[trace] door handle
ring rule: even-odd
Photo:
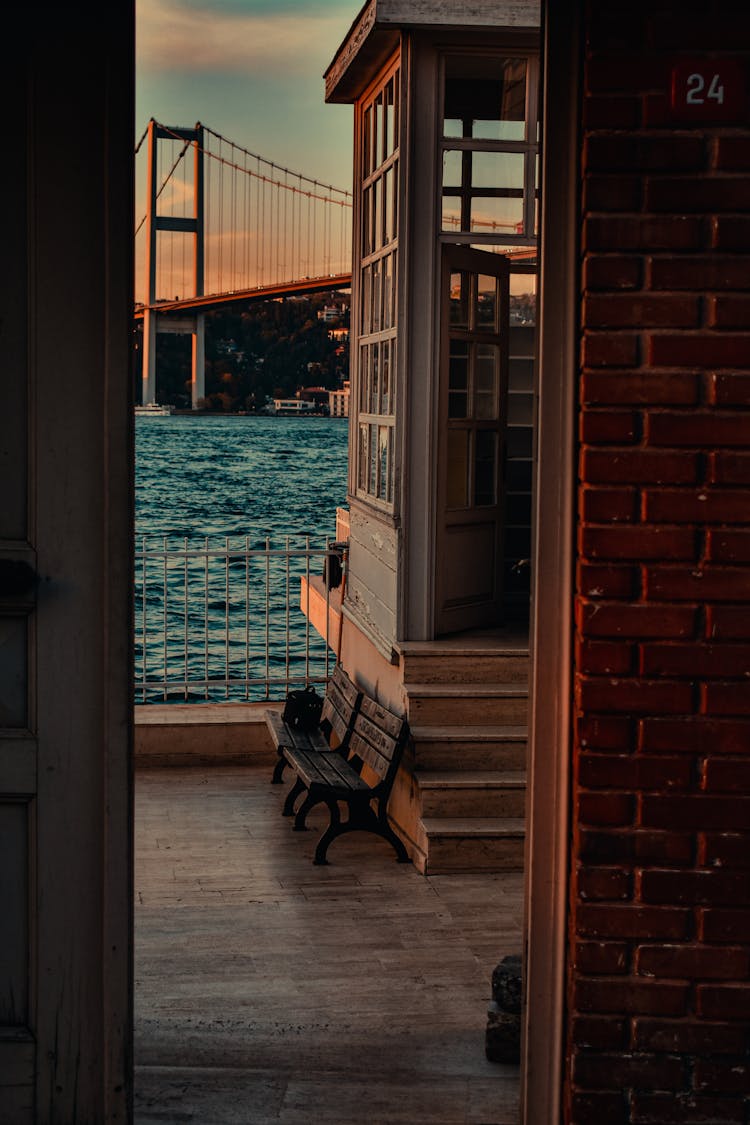
[[[32,566],[24,560],[12,559],[0,559],[0,598],[17,598],[31,593],[37,585],[38,575]]]

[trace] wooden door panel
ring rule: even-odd
[[[494,599],[497,592],[497,560],[495,548],[496,536],[495,521],[482,523],[455,524],[446,529],[446,563],[443,592],[445,608],[454,608],[485,603]]]
[[[501,616],[502,584],[503,478],[508,350],[508,263],[506,257],[459,246],[444,246],[443,257],[440,337],[441,341],[436,572],[436,630],[437,634],[497,624]]]
[[[0,909],[0,1027],[6,1035],[30,1032],[28,955],[29,901],[29,867],[28,844],[30,836],[29,805],[25,800],[4,798],[0,803]]]
[[[3,236],[4,269],[0,275],[0,346],[3,358],[3,408],[0,414],[0,1007],[0,1121],[15,1124],[126,1122],[130,1081],[130,819],[132,792],[129,764],[132,725],[130,637],[132,574],[131,510],[132,406],[129,370],[132,305],[132,135],[134,16],[132,0],[109,5],[107,22],[91,0],[72,7],[48,6],[41,21],[34,7],[18,8],[16,36],[2,76],[8,119],[5,140],[8,174],[0,179],[0,208],[10,218]]]

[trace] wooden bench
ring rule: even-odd
[[[287,764],[284,752],[289,749],[313,750],[330,753],[334,749],[346,754],[356,714],[360,705],[362,694],[338,663],[328,681],[319,725],[316,730],[308,732],[289,727],[282,718],[282,711],[271,709],[265,710],[265,720],[277,752],[277,758],[272,777],[272,784],[281,783],[283,772]]]
[[[345,754],[303,747],[285,748],[284,759],[297,775],[284,807],[285,815],[291,815],[297,798],[304,792],[305,797],[295,814],[294,830],[305,830],[307,814],[314,805],[325,802],[329,811],[329,822],[317,844],[313,862],[317,865],[327,864],[327,849],[338,836],[357,830],[370,831],[388,841],[394,848],[399,862],[410,862],[403,843],[387,822],[387,805],[393,784],[409,735],[408,722],[362,693]],[[347,819],[342,822],[340,804],[347,805]]]

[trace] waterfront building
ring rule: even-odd
[[[319,310],[316,317],[326,323],[334,323],[340,321],[342,314],[342,309],[335,305],[326,305],[323,309]]]
[[[328,400],[329,412],[331,417],[349,417],[350,381],[345,379],[342,388],[328,391]]]
[[[295,398],[273,398],[273,414],[286,416],[303,415],[307,415],[315,413],[316,406],[314,401],[301,399],[301,397]]]

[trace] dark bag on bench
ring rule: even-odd
[[[321,713],[324,700],[317,692],[313,686],[309,686],[305,689],[291,691],[287,694],[285,706],[282,717],[284,722],[291,727],[305,731],[310,731],[316,729],[320,722]]]

